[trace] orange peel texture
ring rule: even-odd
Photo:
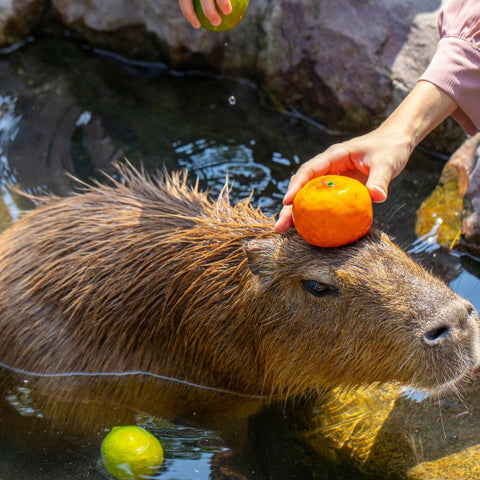
[[[293,219],[296,230],[307,242],[313,245],[323,247],[336,247],[346,245],[357,240],[367,233],[372,224],[373,216],[372,200],[366,187],[359,181],[349,177],[338,175],[325,175],[310,180],[296,195],[293,201]]]

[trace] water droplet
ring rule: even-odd
[[[230,95],[228,98],[228,103],[233,106],[236,105],[236,97],[234,95]]]
[[[76,125],[78,127],[83,126],[88,124],[91,120],[92,119],[92,115],[90,111],[85,111],[77,118]]]

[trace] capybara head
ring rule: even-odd
[[[0,361],[12,367],[46,373],[143,371],[240,393],[284,398],[319,386],[348,385],[394,381],[431,391],[440,390],[456,382],[478,363],[478,318],[475,308],[415,263],[382,233],[374,230],[352,245],[326,250],[306,244],[293,229],[283,236],[273,232],[273,221],[251,205],[248,199],[231,206],[224,191],[215,202],[197,188],[189,188],[183,175],[147,177],[130,166],[120,168],[121,182],[110,179],[109,186],[98,184],[66,198],[43,198],[43,204],[25,215],[0,236]]]

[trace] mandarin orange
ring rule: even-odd
[[[293,201],[293,218],[295,227],[299,234],[310,244],[322,247],[337,247],[351,243],[366,234],[372,224],[373,214],[371,197],[365,186],[357,180],[349,177],[337,175],[325,175],[310,180],[296,195]]]

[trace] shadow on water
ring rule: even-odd
[[[147,170],[188,168],[192,178],[199,177],[202,186],[217,194],[223,187],[227,173],[233,182],[232,201],[249,195],[253,189],[253,202],[270,215],[278,211],[289,179],[300,163],[339,139],[295,115],[280,114],[268,105],[255,87],[241,80],[171,72],[163,65],[132,65],[107,56],[84,51],[68,41],[44,38],[0,58],[0,230],[16,219],[30,204],[7,188],[10,183],[32,193],[48,191],[62,196],[72,190],[72,182],[64,173],[69,172],[82,179],[102,178],[98,171],[113,173],[112,163],[127,158],[136,165],[144,165]],[[159,478],[192,479],[297,479],[364,478],[347,462],[340,465],[321,455],[294,433],[306,428],[291,405],[265,408],[249,420],[248,434],[245,419],[258,405],[258,399],[245,399],[231,392],[215,392],[215,405],[211,391],[187,384],[172,394],[172,385],[179,382],[140,373],[120,376],[72,375],[47,377],[1,368],[2,386],[0,409],[0,478],[5,479],[110,478],[99,462],[99,446],[106,431],[115,425],[130,423],[144,425],[161,439],[167,457]],[[375,207],[376,222],[408,250],[414,242],[415,211],[436,183],[442,161],[417,151],[407,170],[393,183],[389,201]],[[479,265],[475,260],[434,246],[418,248],[415,257],[441,275],[453,288],[480,308]],[[192,391],[215,411],[214,416],[186,402]]]

